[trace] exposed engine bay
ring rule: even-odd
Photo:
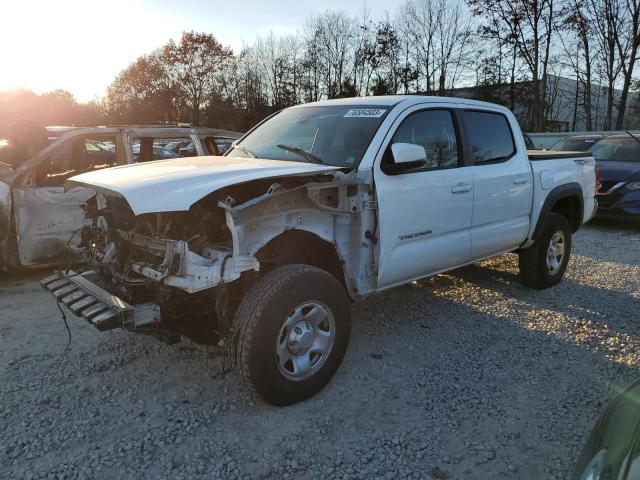
[[[68,246],[81,258],[87,270],[94,272],[91,281],[131,305],[159,305],[160,315],[153,321],[145,322],[138,328],[135,323],[124,327],[146,333],[159,333],[169,338],[180,333],[203,343],[211,343],[230,332],[234,305],[257,276],[282,263],[315,263],[340,277],[353,298],[365,295],[375,289],[374,262],[376,218],[372,192],[369,183],[357,183],[340,171],[329,175],[299,176],[255,181],[229,187],[211,194],[194,204],[188,211],[134,214],[126,200],[119,196],[99,193],[88,201],[84,207],[90,223],[75,234]]]

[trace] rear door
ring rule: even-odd
[[[378,273],[378,287],[383,288],[393,286],[465,263],[469,259],[471,242],[469,230],[471,224],[473,189],[472,168],[465,164],[455,112],[443,107],[426,108],[419,106],[406,110],[394,124],[384,144],[385,149],[381,159],[374,168],[375,183],[379,208],[380,263]],[[395,143],[408,143],[423,146],[426,152],[425,164],[417,168],[408,167],[400,169],[392,163],[391,145]]]
[[[482,258],[518,247],[526,238],[529,228],[529,221],[533,192],[533,182],[532,173],[523,140],[514,133],[520,130],[516,130],[508,117],[499,111],[473,110],[464,110],[460,113],[463,119],[465,135],[473,164],[474,198],[471,231],[471,253],[474,260]]]
[[[72,176],[85,172],[109,167],[124,163],[124,152],[120,135],[108,135],[82,136],[63,140],[59,146],[43,157],[30,174],[19,182],[12,191],[19,261],[22,266],[32,266],[59,263],[71,258],[66,245],[71,236],[87,222],[81,205],[96,193],[80,186],[64,193],[64,181]]]

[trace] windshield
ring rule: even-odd
[[[631,137],[617,137],[615,138],[607,138],[600,141],[593,146],[590,151],[593,155],[596,161],[601,161],[632,162],[640,163],[640,138],[637,140]]]
[[[351,168],[356,167],[361,160],[370,142],[389,110],[379,106],[340,106],[315,106],[291,108],[277,114],[258,127],[236,146],[228,151],[227,156],[249,157],[317,163]]]
[[[571,139],[563,140],[555,150],[566,151],[587,151],[594,146],[594,144],[598,142],[598,138],[590,138],[586,139]]]

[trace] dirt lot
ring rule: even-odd
[[[221,352],[185,341],[173,347],[120,331],[102,334],[76,319],[71,318],[72,344],[65,355],[66,331],[53,299],[36,284],[43,274],[0,282],[0,478],[10,478],[410,478],[529,479],[566,478],[601,407],[618,388],[639,376],[640,231],[600,225],[582,229],[574,239],[574,254],[564,283],[553,289],[537,293],[522,287],[517,278],[517,257],[509,255],[421,282],[420,286],[399,288],[353,307],[353,333],[345,361],[330,385],[314,399],[282,410],[249,398],[235,374],[224,374]]]

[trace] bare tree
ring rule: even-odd
[[[614,91],[622,66],[620,59],[616,37],[617,33],[620,28],[621,17],[620,0],[589,0],[589,6],[597,34],[597,43],[600,54],[600,59],[602,64],[602,68],[606,82],[607,94],[606,113],[603,126],[604,130],[610,130],[612,126],[612,121],[614,101]]]
[[[616,32],[615,38],[623,76],[623,84],[618,106],[618,113],[616,121],[616,129],[623,129],[629,90],[631,86],[635,64],[639,57],[640,41],[640,0],[626,0],[622,9],[622,20]]]
[[[357,26],[355,21],[343,12],[327,12],[310,18],[307,24],[305,35],[307,45],[311,47],[314,55],[314,66],[319,72],[325,95],[329,98],[337,98],[343,96],[343,92],[346,82],[350,81],[350,60],[354,54],[354,41],[357,37],[356,30]]]
[[[531,77],[532,91],[532,128],[536,130],[544,130],[545,114],[544,104],[547,94],[547,76],[551,54],[551,47],[555,31],[554,18],[554,0],[467,0],[474,14],[490,22],[498,23],[507,33],[505,41],[513,45],[519,56],[527,66]]]
[[[593,130],[592,107],[592,84],[593,80],[592,65],[596,60],[592,47],[594,32],[593,22],[598,20],[591,18],[587,0],[568,0],[562,24],[563,33],[569,33],[571,38],[575,38],[575,41],[567,42],[561,34],[560,39],[565,57],[576,77],[576,92],[574,114],[574,126],[576,121],[578,101],[580,94],[580,86],[582,86],[582,105],[585,117],[585,126],[587,130]],[[574,48],[576,57],[572,57]]]
[[[265,39],[259,37],[251,48],[253,52],[253,58],[258,64],[262,77],[267,80],[268,86],[267,94],[271,105],[277,109],[292,105],[300,101],[298,96],[300,88],[300,48],[298,38],[294,36],[276,37],[272,33]]]
[[[398,23],[402,33],[409,39],[415,61],[417,76],[416,90],[431,94],[445,95],[456,85],[464,73],[472,71],[470,67],[474,48],[472,43],[473,35],[471,16],[465,10],[465,5],[456,0],[406,0],[400,9]]]
[[[394,13],[373,19],[366,7],[357,16],[330,11],[310,17],[301,33],[282,37],[272,33],[245,45],[237,56],[208,33],[185,32],[180,40],[136,60],[114,79],[103,102],[82,111],[89,119],[102,114],[107,121],[130,122],[191,120],[195,124],[203,123],[245,129],[276,110],[298,103],[330,98],[372,94],[421,93],[436,95],[455,94],[454,89],[475,83],[475,89],[464,92],[477,98],[504,104],[515,110],[526,129],[559,128],[558,116],[570,111],[569,123],[574,129],[584,118],[587,129],[612,127],[614,108],[618,111],[615,128],[625,126],[631,118],[627,104],[633,90],[640,87],[634,75],[640,50],[640,0],[405,0]],[[73,109],[64,94],[42,97],[42,103],[72,115],[83,110],[75,103]],[[573,84],[559,77],[576,77]]]

